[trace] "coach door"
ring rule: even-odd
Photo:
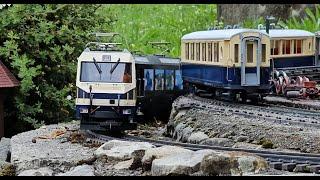
[[[259,86],[260,84],[260,75],[261,55],[261,50],[262,48],[261,43],[261,39],[258,37],[244,37],[246,38],[242,38],[241,45],[241,86]]]
[[[319,60],[320,56],[320,31],[315,33],[316,34],[315,39],[316,42],[315,47],[315,52],[316,50],[315,55],[315,64],[318,66],[320,66],[320,58]]]

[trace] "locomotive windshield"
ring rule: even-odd
[[[95,82],[114,83],[131,83],[132,81],[132,64],[130,63],[104,62],[82,62],[81,67],[81,74],[80,81],[83,82]],[[99,73],[99,69],[101,70]]]

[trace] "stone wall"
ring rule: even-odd
[[[234,25],[232,24],[237,24],[240,22],[242,22],[247,19],[257,19],[260,17],[264,17],[272,15],[278,19],[287,19],[290,17],[294,16],[298,16],[302,17],[305,15],[303,10],[308,7],[313,8],[315,7],[315,4],[218,4],[218,20],[222,20],[227,24]]]

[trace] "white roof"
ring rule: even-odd
[[[247,32],[259,32],[263,34],[268,36],[268,34],[264,31],[257,30],[253,29],[223,29],[221,30],[216,30],[200,31],[194,32],[187,34],[182,37],[182,40],[190,40],[197,39],[197,40],[201,39],[205,40],[204,39],[208,40],[208,39],[212,40],[225,39],[232,39],[230,38],[240,33]]]
[[[269,29],[269,34],[270,38],[277,38],[294,37],[310,37],[314,36],[314,33],[309,32],[309,31],[293,29],[271,29],[270,31]]]

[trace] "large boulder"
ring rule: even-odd
[[[38,169],[44,167],[49,167],[55,172],[65,172],[70,170],[70,168],[77,166],[80,162],[84,162],[94,157],[94,149],[87,147],[85,147],[80,144],[73,143],[67,142],[61,143],[62,136],[51,136],[55,138],[46,138],[53,134],[58,130],[65,129],[75,129],[74,125],[79,128],[79,124],[69,123],[67,124],[51,125],[35,130],[22,133],[12,137],[11,140],[11,162],[16,168],[18,174],[25,170],[34,169]]]
[[[247,175],[262,172],[260,171],[265,171],[268,167],[268,165],[266,161],[262,158],[253,154],[242,152],[229,152],[225,153],[218,153],[210,154],[204,157],[200,168],[204,175]]]
[[[94,167],[89,165],[80,165],[82,166],[78,166],[69,171],[65,173],[59,174],[56,176],[95,176],[94,171]]]
[[[156,159],[152,162],[151,173],[154,176],[158,176],[177,175],[189,175],[199,171],[202,160],[206,155],[214,153],[214,151],[212,150],[198,150],[200,151],[184,153],[176,154],[175,154],[158,159]]]
[[[0,161],[7,161],[8,159],[8,158],[10,151],[10,139],[8,138],[1,138],[0,145]]]
[[[192,153],[193,151],[185,149],[180,147],[174,146],[170,146],[164,145],[166,146],[156,147],[158,148],[147,149],[145,152],[145,154],[142,159],[142,166],[145,171],[147,171],[151,169],[152,161],[155,159],[157,159],[168,156],[173,155],[181,154]]]
[[[196,132],[191,134],[188,139],[187,141],[190,143],[195,143],[197,144],[207,139],[209,139],[208,135],[207,135],[203,132],[199,131],[201,132]]]
[[[95,151],[95,155],[98,159],[101,158],[105,157],[109,160],[119,161],[123,161],[128,160],[134,157],[133,154],[136,151],[141,150],[145,150],[150,149],[155,147],[155,146],[147,142],[134,142],[126,141],[112,140],[104,144]]]
[[[53,171],[50,169],[46,167],[43,168],[35,169],[34,169],[22,171],[18,176],[51,176],[53,175]]]
[[[235,144],[235,142],[227,138],[210,138],[205,140],[201,142],[200,143],[200,144],[207,145],[216,146],[231,147]]]

